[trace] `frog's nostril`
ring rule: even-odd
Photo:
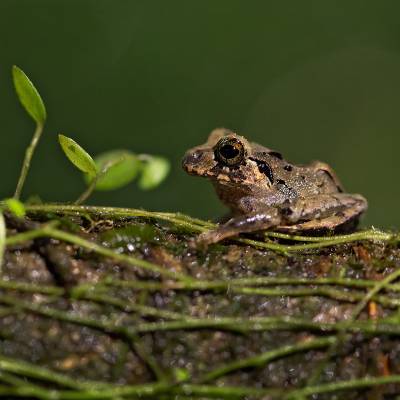
[[[194,171],[194,169],[198,163],[199,157],[200,159],[199,155],[194,152],[190,152],[192,153],[187,153],[184,157],[182,161],[182,166],[185,171],[189,173],[193,173]]]
[[[202,153],[197,151],[185,155],[184,162],[187,165],[191,165],[196,164],[200,161],[202,157]]]
[[[193,161],[198,161],[202,158],[203,152],[199,151],[196,151],[192,153],[192,157]]]

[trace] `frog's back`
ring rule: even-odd
[[[326,194],[339,193],[344,191],[342,186],[336,174],[328,164],[319,161],[315,161],[306,165],[296,165],[286,160],[281,153],[265,147],[257,143],[251,142],[252,158],[263,162],[271,168],[272,182],[272,188],[275,186],[278,190],[292,193],[292,198],[302,198],[315,196],[321,194]]]
[[[288,184],[293,186],[293,187],[298,193],[300,197],[310,197],[322,194],[331,194],[344,192],[342,186],[334,179],[330,173],[323,169],[318,168],[318,163],[312,163],[305,166],[293,166],[293,170],[291,171],[291,175],[288,179]]]

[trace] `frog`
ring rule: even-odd
[[[362,195],[346,193],[342,184],[333,169],[326,162],[314,161],[304,165],[298,165],[287,161],[281,153],[253,142],[227,128],[217,128],[212,131],[205,143],[189,149],[185,154],[182,161],[182,167],[188,174],[208,178],[212,183],[219,198],[230,210],[230,217],[215,228],[202,233],[196,238],[196,243],[207,246],[243,234],[256,234],[268,230],[291,234],[310,234],[343,233],[355,230],[362,214],[367,210],[368,202]]]

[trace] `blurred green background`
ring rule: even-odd
[[[400,3],[396,1],[261,1],[203,0],[199,1],[147,0],[0,0],[0,97],[1,197],[10,196],[14,191],[24,152],[33,131],[33,124],[20,107],[12,87],[10,72],[12,64],[20,66],[35,83],[46,103],[49,118],[24,191],[25,195],[36,193],[47,201],[71,201],[85,188],[80,175],[69,163],[58,148],[56,135],[61,132],[74,138],[93,154],[117,148],[163,155],[171,160],[173,169],[168,179],[154,191],[140,192],[135,185],[113,192],[95,194],[89,203],[186,212],[195,216],[214,218],[224,212],[209,183],[202,179],[186,176],[179,164],[185,149],[203,142],[214,127],[225,126],[267,146],[279,150],[291,161],[301,163],[316,159],[328,162],[335,168],[349,192],[360,192],[368,198],[371,205],[364,223],[382,227],[400,227],[399,199],[400,103]]]

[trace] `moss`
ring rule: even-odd
[[[208,398],[304,398],[325,399],[335,395],[337,399],[386,398],[400,394],[400,367],[396,361],[400,355],[399,297],[400,285],[396,282],[400,257],[396,235],[387,232],[365,231],[346,236],[323,238],[293,238],[271,233],[265,241],[244,238],[200,250],[193,247],[193,236],[212,224],[177,214],[158,213],[136,210],[43,205],[28,208],[29,219],[17,224],[9,217],[7,247],[0,286],[0,391],[5,397],[98,399],[133,398],[137,396]],[[49,211],[59,227],[47,219]]]

